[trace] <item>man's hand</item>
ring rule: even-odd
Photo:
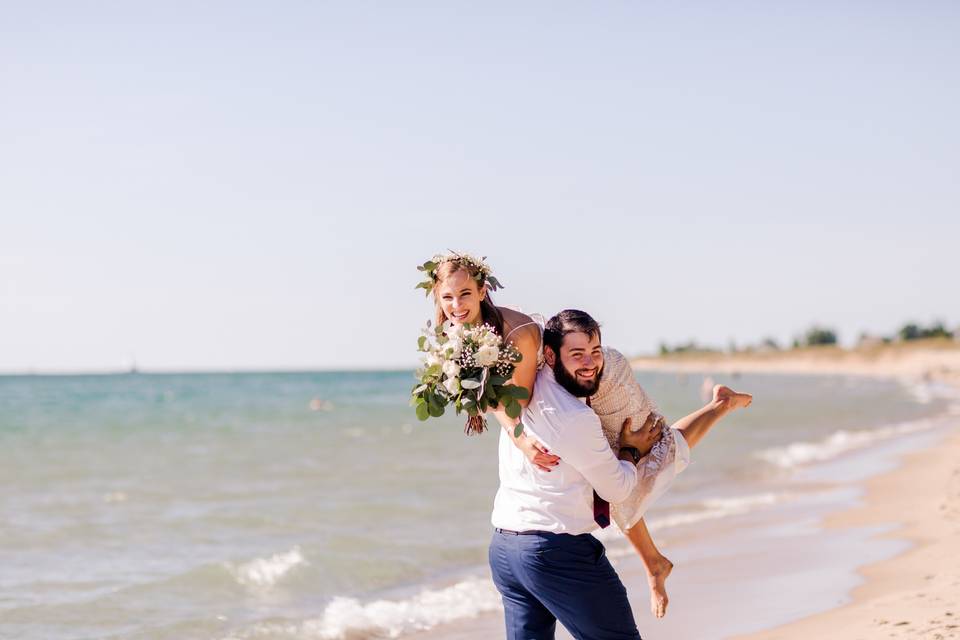
[[[535,439],[523,433],[517,441],[518,446],[530,462],[539,469],[543,471],[549,472],[560,462],[560,457],[551,454],[545,446]]]
[[[663,417],[655,413],[651,413],[641,429],[635,432],[631,431],[632,418],[627,418],[621,431],[620,440],[620,444],[621,448],[630,447],[636,449],[641,457],[647,455],[652,447],[660,439],[665,423]]]

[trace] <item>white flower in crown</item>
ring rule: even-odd
[[[455,378],[449,378],[443,382],[443,386],[450,395],[455,395],[459,392],[460,388],[460,384],[459,379]]]
[[[455,360],[449,360],[444,363],[442,369],[444,374],[450,379],[457,378],[460,372],[460,367]]]
[[[418,271],[424,272],[425,280],[417,284],[415,288],[423,288],[428,296],[436,283],[436,269],[445,262],[455,261],[476,271],[475,277],[478,287],[486,286],[491,291],[495,291],[503,286],[492,274],[491,268],[485,261],[485,257],[478,258],[470,254],[451,251],[445,254],[434,255],[430,260],[417,267]]]
[[[475,359],[478,365],[482,367],[489,367],[496,363],[499,357],[499,350],[498,346],[485,344],[476,351]]]

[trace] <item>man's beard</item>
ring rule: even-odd
[[[576,397],[588,397],[593,395],[597,392],[603,372],[603,366],[600,367],[592,383],[583,383],[579,382],[574,374],[569,373],[558,357],[552,369],[556,380],[563,388]]]

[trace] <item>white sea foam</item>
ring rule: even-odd
[[[354,598],[336,597],[329,603],[320,617],[293,624],[264,623],[230,638],[282,638],[321,640],[345,640],[359,638],[397,638],[404,634],[427,629],[501,608],[500,596],[492,582],[483,578],[470,578],[442,589],[425,589],[411,598],[396,600],[375,600],[364,603]]]
[[[758,507],[770,506],[782,502],[791,496],[786,493],[776,493],[766,492],[766,493],[707,499],[699,503],[700,509],[689,511],[681,511],[653,519],[648,525],[651,530],[656,530],[737,515],[748,513]]]
[[[229,563],[225,564],[227,568],[238,582],[247,587],[262,589],[272,587],[285,575],[296,566],[307,563],[298,546],[285,553],[275,554],[266,558],[258,558],[248,562],[236,565]]]
[[[954,386],[937,381],[930,380],[926,381],[920,381],[905,379],[900,382],[907,392],[917,402],[921,404],[928,404],[937,399],[952,401],[952,405],[956,406],[956,402],[960,400],[960,391]]]
[[[935,427],[933,420],[919,420],[910,422],[867,430],[840,430],[821,440],[813,442],[795,442],[783,447],[772,448],[755,452],[755,456],[778,467],[786,469],[812,463],[828,461],[845,453],[856,450],[903,435],[925,431]]]

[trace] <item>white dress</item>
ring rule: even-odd
[[[605,346],[603,373],[597,393],[590,398],[592,408],[599,418],[605,435],[614,453],[619,455],[619,438],[626,418],[632,418],[631,428],[639,431],[651,414],[660,415],[658,409],[637,381],[627,359],[617,350]],[[624,533],[637,523],[653,503],[668,490],[676,476],[688,466],[690,461],[690,448],[678,430],[669,427],[663,429],[662,435],[649,452],[637,463],[638,481],[634,490],[624,502],[611,504],[611,516]],[[533,324],[537,324],[542,332],[538,355],[538,367],[543,366],[542,343],[544,320],[540,314],[529,314],[533,322],[520,325],[507,334],[504,343],[519,328]]]
[[[599,416],[604,433],[613,451],[619,454],[619,440],[624,421],[632,417],[631,429],[639,431],[651,414],[661,417],[656,406],[637,381],[627,359],[617,350],[608,347],[604,350],[604,370],[597,393],[590,398],[592,408]],[[619,503],[611,504],[611,516],[622,530],[626,531],[637,523],[653,503],[666,492],[677,475],[690,464],[690,450],[685,439],[677,429],[669,427],[663,429],[661,436],[648,453],[637,463],[638,479],[636,487],[627,499]]]

